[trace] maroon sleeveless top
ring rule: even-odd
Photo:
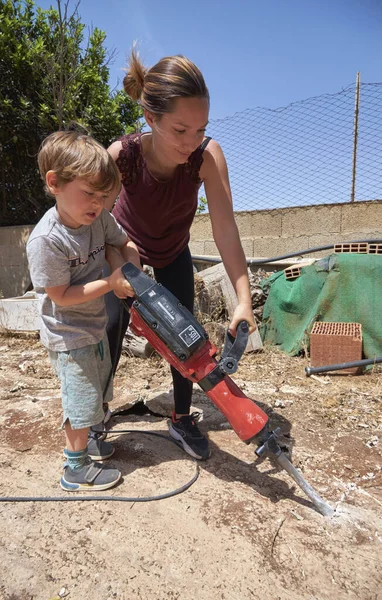
[[[185,249],[189,241],[192,222],[198,205],[198,191],[202,183],[199,177],[199,172],[203,159],[203,152],[211,138],[206,138],[203,142],[190,156],[186,164],[178,165],[171,180],[159,181],[148,171],[142,149],[141,138],[143,134],[131,134],[121,138],[122,148],[116,161],[118,167],[122,175],[122,186],[119,199],[112,212],[114,216],[137,246],[143,263],[158,268],[167,266]]]

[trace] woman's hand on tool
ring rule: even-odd
[[[114,292],[117,297],[122,299],[128,297],[134,297],[135,293],[133,289],[124,276],[120,267],[115,269],[112,274],[108,277],[109,285]]]
[[[257,328],[253,313],[252,305],[249,303],[239,303],[234,312],[233,317],[229,326],[229,331],[231,335],[236,336],[236,332],[239,322],[243,320],[247,321],[249,328],[249,334],[253,333]]]

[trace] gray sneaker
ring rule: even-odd
[[[111,457],[114,453],[114,449],[111,443],[104,441],[102,437],[91,431],[88,438],[88,455],[92,460],[101,461],[105,460]]]
[[[100,491],[108,489],[116,485],[121,478],[121,472],[116,469],[111,469],[106,467],[102,464],[93,461],[88,457],[85,464],[79,471],[73,471],[69,466],[65,466],[63,475],[60,481],[61,488],[67,491],[83,491],[85,490]]]

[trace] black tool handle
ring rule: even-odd
[[[242,356],[247,346],[249,334],[249,326],[247,321],[243,320],[239,322],[237,329],[236,338],[227,330],[224,347],[219,364],[222,371],[228,374],[235,373],[238,367],[238,363]]]

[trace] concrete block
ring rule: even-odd
[[[241,212],[235,214],[235,220],[238,228],[239,234],[241,238],[248,237],[252,237],[252,213],[248,212]]]
[[[12,244],[12,232],[15,228],[7,227],[1,227],[0,230],[0,244],[2,247],[7,246],[11,246]]]
[[[212,256],[220,256],[219,252],[216,245],[214,241],[212,241],[209,239],[207,239],[204,244],[204,247],[205,255]]]
[[[4,266],[0,267],[0,291],[5,299],[23,295],[30,284],[30,274],[27,265],[22,266]]]
[[[224,266],[223,263],[219,263],[204,270],[198,274],[198,278],[202,279],[206,287],[210,288],[218,285],[221,290],[223,282],[225,286],[225,279],[229,282],[226,286],[227,295],[225,296],[226,306],[228,312],[229,318],[232,318],[235,309],[237,305],[237,298],[233,287],[229,279]]]
[[[245,256],[248,258],[252,258],[253,257],[253,253],[254,243],[252,239],[244,238],[242,238],[241,241]]]
[[[23,233],[22,231],[21,239],[21,243],[24,245],[26,245],[27,241],[28,241],[29,237],[33,230],[35,226],[34,225],[32,226],[25,226]]]
[[[374,240],[379,242],[376,243],[381,243],[382,237],[382,229],[378,230],[380,231],[371,231],[366,235],[364,235],[360,236],[360,239],[364,239],[366,238],[370,240]],[[370,242],[373,243],[373,242],[374,241]]]
[[[5,267],[12,264],[11,259],[12,253],[12,249],[14,249],[10,246],[2,245],[0,245],[0,267]]]
[[[254,257],[272,258],[306,249],[309,247],[308,242],[308,236],[301,236],[297,238],[266,238],[254,238]]]
[[[197,277],[203,280],[205,286],[210,288],[216,286],[220,288],[225,300],[227,310],[230,320],[238,304],[237,296],[223,264],[220,263],[198,273]],[[246,352],[257,350],[262,348],[262,340],[257,329],[249,338]]]
[[[282,210],[275,210],[273,211],[253,211],[252,213],[248,213],[251,223],[251,228],[252,236],[255,237],[260,236],[274,238],[282,235]]]
[[[34,225],[25,225],[27,226],[3,227],[0,228],[0,244],[3,246],[25,246],[30,234],[34,227]]]
[[[38,303],[37,298],[34,292],[28,292],[25,296],[0,300],[0,327],[13,331],[15,330],[24,331],[39,331]]]
[[[205,240],[214,238],[213,237],[210,217],[207,213],[207,215],[196,215],[194,219],[193,224],[191,228],[191,240]]]
[[[323,205],[319,206],[302,207],[288,210],[282,213],[282,236],[294,236],[318,234],[324,232],[340,232],[341,226],[341,206],[337,205]]]
[[[375,223],[382,223],[382,200],[378,201],[349,203],[348,205],[342,205],[342,210],[341,233],[355,233],[357,238],[364,237],[368,238],[371,231],[375,229]],[[380,230],[380,237],[382,233],[382,230]],[[366,234],[360,236],[359,233]]]
[[[199,240],[191,241],[190,244],[191,253],[194,255],[201,255],[221,257],[214,240],[208,239],[203,242]],[[253,257],[253,240],[250,238],[242,238],[241,243],[246,257],[249,258]]]
[[[189,243],[191,254],[194,255],[205,255],[205,248],[204,250],[205,242],[203,241],[197,240],[195,241],[190,241],[190,245]]]
[[[14,267],[27,265],[27,260],[26,247],[24,246],[15,246],[10,248],[11,252],[11,266]]]

